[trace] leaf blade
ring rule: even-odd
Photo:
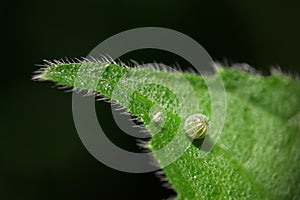
[[[177,199],[228,199],[232,198],[243,199],[295,199],[300,196],[299,192],[300,186],[298,180],[300,176],[298,168],[300,161],[300,154],[297,148],[300,144],[299,135],[299,106],[300,98],[299,81],[290,78],[283,75],[277,75],[269,77],[264,77],[257,75],[229,69],[221,69],[218,73],[222,76],[226,90],[228,107],[226,120],[222,134],[217,144],[209,155],[204,158],[199,158],[199,148],[192,144],[178,160],[163,169],[169,181],[178,193]],[[165,127],[160,133],[153,136],[148,146],[153,152],[159,163],[163,163],[161,155],[154,153],[173,139],[175,130],[179,127],[183,119],[179,119],[177,110],[182,106],[170,92],[154,85],[141,89],[137,94],[127,81],[126,76],[134,72],[139,73],[141,78],[146,75],[159,77],[173,82],[178,85],[182,84],[177,76],[183,76],[192,85],[201,106],[201,110],[209,115],[211,111],[208,91],[203,80],[200,76],[186,73],[171,73],[146,69],[131,69],[103,63],[86,63],[86,67],[82,73],[85,77],[76,81],[82,63],[75,64],[59,64],[48,68],[41,74],[41,78],[54,81],[64,85],[77,87],[81,89],[94,90],[115,100],[141,119],[151,132],[153,130],[149,126],[151,119],[148,115],[152,106],[156,104],[164,106],[167,119]],[[117,95],[112,93],[118,82],[125,76],[123,83],[126,91],[119,90]],[[126,96],[126,92],[133,94],[130,98]],[[186,92],[184,88],[180,88],[182,92]],[[178,134],[186,134],[180,130]],[[173,156],[171,150],[168,156]],[[100,68],[101,73],[96,72]]]

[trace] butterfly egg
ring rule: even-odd
[[[161,121],[162,116],[162,112],[158,111],[157,114],[156,112],[152,118],[152,121],[155,122],[159,122],[160,119]]]
[[[202,138],[207,134],[209,125],[207,117],[201,114],[192,114],[194,115],[190,115],[186,120],[184,125],[184,129],[187,135],[193,139],[197,139]]]
[[[164,126],[164,125],[166,121],[166,114],[163,108],[158,105],[153,105],[150,109],[149,113],[150,121],[147,127],[151,132],[154,136],[157,132],[158,134]]]

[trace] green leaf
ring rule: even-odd
[[[266,77],[256,74],[252,74],[232,69],[220,68],[217,73],[223,78],[226,91],[227,109],[225,125],[218,141],[209,154],[205,158],[200,158],[200,148],[202,140],[194,141],[174,163],[162,168],[169,182],[178,194],[176,199],[300,199],[300,153],[299,149],[300,143],[299,127],[300,113],[300,84],[298,80],[277,73],[271,76]],[[209,93],[204,80],[213,80],[216,76],[208,76],[203,79],[200,75],[180,72],[173,73],[142,68],[127,68],[114,64],[94,62],[85,62],[87,63],[54,64],[45,69],[36,78],[53,81],[59,84],[76,88],[95,91],[117,102],[141,120],[152,135],[151,139],[147,146],[152,150],[159,164],[163,165],[167,159],[177,153],[176,149],[168,149],[163,155],[155,153],[174,139],[176,135],[180,135],[178,143],[186,141],[185,133],[182,127],[186,117],[191,114],[195,114],[192,98],[193,94],[187,89],[182,77],[192,86],[199,108],[196,112],[211,116],[211,102]],[[186,97],[184,102],[166,86],[175,85],[180,93]],[[158,110],[162,113],[162,124],[155,116]],[[156,80],[163,80],[166,85],[162,85],[160,81]]]

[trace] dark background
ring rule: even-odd
[[[39,68],[34,64],[41,64],[43,59],[55,59],[85,56],[98,44],[107,38],[122,31],[133,28],[151,26],[170,28],[186,34],[196,40],[207,50],[214,60],[232,63],[239,62],[247,62],[267,75],[271,66],[280,66],[286,72],[293,74],[299,73],[300,59],[299,60],[300,34],[300,2],[269,0],[260,1],[250,0],[244,1],[236,0],[204,1],[100,1],[60,1],[20,0],[1,2],[1,31],[2,35],[1,70],[1,124],[0,147],[0,199],[112,199],[116,198],[131,199],[163,199],[175,193],[165,189],[159,179],[153,173],[141,174],[130,174],[114,170],[101,164],[90,155],[81,143],[73,123],[71,105],[71,94],[51,88],[53,83],[39,83],[31,81],[32,72]],[[100,120],[115,138],[122,134],[111,120],[110,105],[100,102],[96,105]],[[148,61],[155,60],[170,63],[176,62],[168,56],[163,56],[159,53],[146,51],[130,55],[133,59]],[[135,140],[127,137],[122,144],[135,150]]]

